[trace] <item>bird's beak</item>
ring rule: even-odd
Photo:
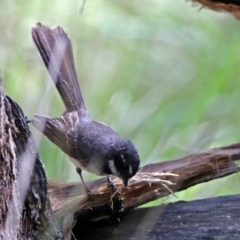
[[[128,178],[126,177],[122,177],[123,183],[125,186],[126,188],[128,185]]]

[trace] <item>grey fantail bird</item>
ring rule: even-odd
[[[124,185],[128,186],[128,180],[138,172],[140,162],[138,153],[134,145],[130,140],[120,137],[119,134],[103,123],[92,120],[90,115],[84,103],[77,77],[75,69],[71,42],[69,38],[62,28],[59,27],[51,29],[39,23],[32,30],[32,34],[33,40],[48,70],[65,105],[66,109],[61,118],[53,118],[37,115],[34,116],[40,121],[32,120],[33,125],[46,136],[51,141],[59,147],[67,154],[75,165],[87,192],[88,190],[83,180],[81,172],[83,170],[99,175],[108,175],[112,174],[122,178]]]

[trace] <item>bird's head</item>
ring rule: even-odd
[[[119,177],[123,180],[123,183],[126,187],[128,184],[128,180],[135,175],[139,168],[140,162],[139,156],[137,151],[135,147],[131,141],[127,139],[121,139],[112,145],[109,156],[110,156],[108,162],[108,166],[107,166],[110,173]]]

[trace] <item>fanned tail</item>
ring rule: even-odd
[[[64,103],[66,107],[66,112],[70,112],[85,108],[84,101],[81,92],[76,73],[75,69],[72,49],[71,42],[69,38],[62,28],[58,27],[53,29],[47,27],[39,23],[38,22],[37,27],[32,29],[32,37],[43,60],[53,80]]]

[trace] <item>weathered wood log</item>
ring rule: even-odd
[[[77,223],[73,230],[73,233],[76,239],[101,240],[105,240],[109,239],[114,240],[123,240],[127,239],[132,240],[140,240],[165,239],[170,240],[189,239],[193,240],[198,239],[224,239],[233,240],[240,239],[240,195],[233,196],[230,196],[207,199],[188,202],[179,202],[157,207],[135,209],[134,211],[130,212],[122,218],[120,222],[116,221],[110,222],[106,220],[102,220],[98,222],[92,222],[92,224],[87,226]]]
[[[0,239],[63,239],[62,234],[55,223],[53,214],[49,200],[47,189],[47,181],[44,168],[39,158],[35,143],[29,130],[27,120],[19,106],[9,98],[4,95],[2,87],[2,82],[0,79],[0,193]]]

